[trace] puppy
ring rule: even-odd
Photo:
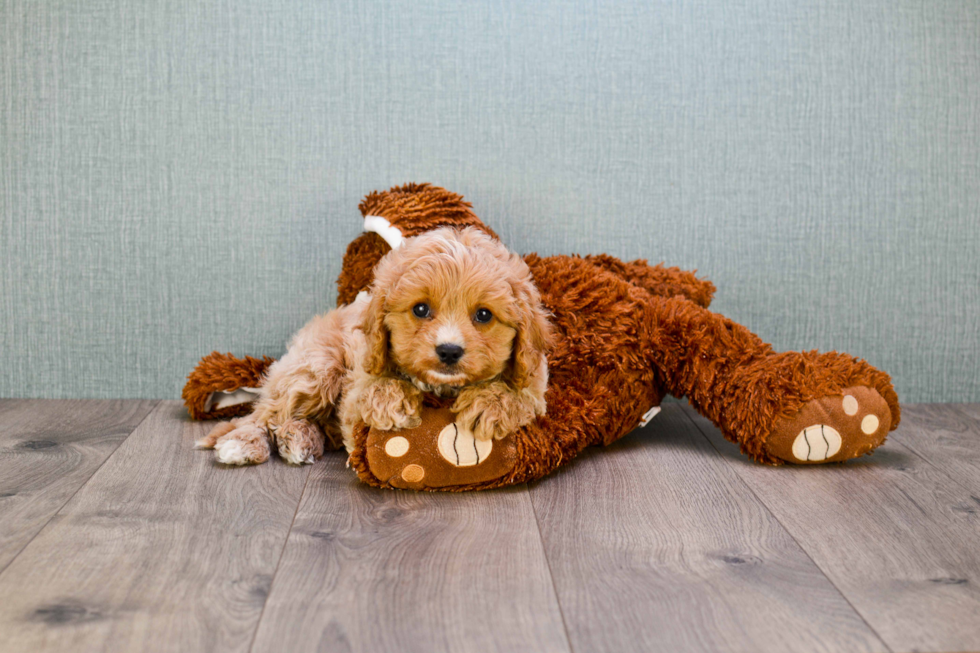
[[[410,238],[379,261],[369,293],[363,293],[351,304],[314,319],[293,337],[286,355],[270,367],[251,415],[219,425],[197,446],[215,449],[216,459],[225,464],[257,464],[268,459],[272,442],[287,463],[306,464],[321,456],[326,442],[353,450],[353,430],[358,421],[383,430],[418,427],[424,391],[455,398],[452,408],[458,424],[481,439],[502,438],[546,412],[544,397],[548,378],[546,353],[551,339],[550,323],[526,263],[478,228],[455,229],[446,227]]]

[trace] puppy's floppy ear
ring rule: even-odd
[[[389,368],[389,334],[388,329],[384,322],[387,291],[375,284],[371,292],[371,299],[367,309],[362,327],[366,337],[368,348],[365,358],[365,371],[369,374],[375,376],[383,376]]]
[[[519,391],[534,385],[537,376],[547,369],[544,363],[545,357],[552,340],[552,328],[548,318],[548,314],[541,302],[539,293],[528,277],[512,284],[518,308],[515,324],[517,331],[512,347],[511,359],[504,380],[515,389]]]
[[[414,251],[410,244],[415,239],[407,239],[402,247],[390,250],[378,263],[374,271],[374,278],[369,290],[371,298],[366,311],[362,328],[366,338],[368,347],[364,362],[365,370],[368,374],[375,376],[391,375],[393,366],[389,349],[390,333],[385,321],[387,314],[387,302],[389,295],[407,270]]]

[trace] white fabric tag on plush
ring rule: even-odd
[[[661,406],[653,406],[647,411],[642,415],[638,428],[646,426],[661,410]]]
[[[218,391],[211,394],[205,403],[204,411],[209,412],[213,409],[221,409],[231,406],[249,403],[258,398],[259,392],[258,388],[243,387],[230,391]]]
[[[397,249],[402,245],[404,238],[399,229],[390,224],[388,220],[381,216],[369,215],[364,217],[364,224],[363,231],[377,233],[390,245],[392,249]]]

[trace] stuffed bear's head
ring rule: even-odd
[[[349,245],[344,257],[342,270],[338,280],[338,305],[350,304],[359,292],[368,288],[372,280],[375,266],[390,249],[399,247],[404,239],[436,228],[448,226],[460,228],[470,226],[480,229],[494,238],[499,238],[472,212],[472,207],[462,196],[427,183],[411,183],[381,192],[372,192],[358,205],[364,221],[364,233]]]

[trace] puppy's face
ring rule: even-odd
[[[384,321],[390,333],[391,355],[396,365],[404,372],[429,384],[459,386],[491,378],[502,373],[509,359],[517,330],[513,325],[514,299],[505,285],[490,277],[479,267],[448,261],[446,266],[433,269],[424,265],[409,272],[388,299],[388,311]]]
[[[433,386],[461,386],[504,375],[520,386],[530,367],[541,361],[548,330],[546,317],[524,261],[507,251],[500,243],[476,229],[439,229],[407,240],[403,247],[388,254],[377,268],[366,330],[373,345],[368,368],[376,375],[393,366],[401,372]]]

